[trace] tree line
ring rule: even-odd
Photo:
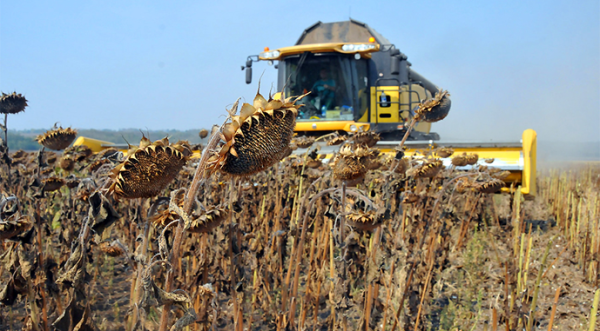
[[[82,136],[119,144],[128,143],[134,146],[138,144],[143,135],[147,137],[151,140],[156,140],[168,137],[171,141],[175,142],[179,140],[187,140],[192,144],[196,144],[202,141],[199,136],[200,129],[182,130],[151,130],[129,129],[112,130],[78,129],[78,137]],[[14,152],[20,149],[27,151],[39,150],[41,146],[35,139],[38,135],[42,134],[46,131],[42,129],[32,129],[28,130],[8,130],[8,144],[10,151]]]

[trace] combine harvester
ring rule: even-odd
[[[285,90],[285,95],[300,95],[310,91],[309,97],[302,101],[306,105],[300,109],[295,130],[298,135],[319,136],[333,132],[344,133],[370,130],[378,133],[383,139],[375,146],[385,152],[393,152],[406,132],[414,115],[413,111],[421,101],[432,98],[439,90],[437,86],[415,71],[405,55],[389,41],[366,24],[353,20],[340,22],[330,23],[317,22],[304,31],[294,46],[284,47],[272,50],[267,47],[258,55],[248,56],[244,67],[247,85],[252,82],[253,62],[266,61],[278,70],[277,91]],[[477,143],[440,141],[439,135],[431,130],[431,123],[417,122],[406,141],[407,155],[420,149],[440,147],[452,147],[456,153],[475,153],[479,155],[479,164],[500,168],[512,172],[505,180],[509,184],[521,185],[521,194],[535,195],[536,167],[536,131],[529,129],[524,131],[520,142],[504,143]],[[87,138],[80,137],[74,144],[86,144],[96,152],[109,147],[126,148]],[[494,159],[493,163],[484,163],[484,159]],[[450,165],[450,159],[443,159],[446,166]]]
[[[414,110],[420,102],[431,98],[440,90],[437,86],[415,71],[405,55],[384,37],[366,24],[353,20],[331,23],[318,22],[304,30],[295,45],[271,50],[267,47],[258,55],[248,56],[245,67],[247,84],[252,83],[252,66],[254,62],[266,61],[278,70],[277,91],[285,90],[285,95],[298,95],[311,91],[310,97],[302,101],[305,105],[301,110],[295,130],[300,135],[321,135],[333,132],[344,133],[369,130],[379,133],[382,139],[376,146],[384,152],[395,152],[412,119]],[[440,141],[439,135],[431,130],[431,123],[418,122],[411,132],[405,145],[409,155],[420,149],[440,147],[452,147],[456,153],[475,153],[479,155],[479,164],[500,168],[512,172],[504,181],[521,185],[521,194],[535,195],[536,163],[536,132],[530,129],[524,131],[520,142],[498,143],[479,143]],[[450,159],[446,158],[444,162],[446,166],[450,165]],[[493,163],[486,163],[483,159],[493,159]]]

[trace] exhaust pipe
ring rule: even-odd
[[[408,72],[409,80],[412,83],[416,82],[420,82],[426,90],[428,90],[431,94],[433,97],[439,90],[439,88],[434,84],[415,71],[411,68],[408,68]]]

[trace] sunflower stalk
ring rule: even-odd
[[[9,156],[9,151],[7,133],[7,122],[8,114],[4,114],[4,125],[1,127],[4,134],[4,141],[3,139],[2,144],[3,154],[4,152],[3,158],[5,161],[7,168],[7,181],[10,186],[11,180],[11,164]]]
[[[137,262],[137,275],[135,283],[135,287],[133,296],[134,300],[134,303],[131,326],[133,331],[134,326],[136,325],[139,313],[139,309],[141,298],[143,291],[142,287],[143,281],[142,282],[144,265],[147,263],[147,259],[149,231],[149,224],[148,217],[145,217],[141,227],[143,232],[142,237],[141,249],[141,254]],[[145,199],[140,198],[139,205],[140,203],[140,210],[143,208]],[[144,325],[144,321],[142,321],[142,325]]]
[[[235,189],[235,179],[236,178],[232,177],[230,183],[229,210],[230,210],[229,235],[228,256],[230,268],[229,275],[230,273],[230,289],[232,297],[233,303],[233,308],[234,314],[233,318],[235,330],[237,330],[239,326],[243,327],[243,318],[238,318],[238,314],[242,316],[242,312],[239,308],[236,289],[237,280],[235,276],[236,274],[237,262],[237,258],[234,254],[233,250],[234,240],[237,240],[235,233],[236,229],[234,221],[233,205],[233,201]]]
[[[186,214],[190,213],[201,183],[205,179],[208,165],[208,161],[212,151],[217,147],[220,140],[219,135],[214,134],[211,138],[205,149],[204,149],[188,191],[185,197],[183,209]],[[171,261],[179,261],[181,254],[181,247],[185,225],[183,219],[179,217],[179,221],[175,231],[175,235],[173,245],[171,252]],[[167,273],[165,284],[165,291],[170,292],[173,286],[174,276],[178,271],[179,263],[174,263],[172,268]],[[159,331],[166,331],[168,327],[169,312],[171,307],[171,303],[165,303],[161,316]],[[227,121],[227,119],[220,127],[218,131],[221,132]],[[234,107],[236,109],[239,98]]]

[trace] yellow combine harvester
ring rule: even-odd
[[[421,101],[429,99],[438,91],[438,87],[412,69],[407,57],[385,38],[367,25],[354,20],[330,23],[319,22],[306,29],[294,46],[272,49],[266,48],[258,55],[249,56],[242,69],[246,70],[246,83],[252,83],[252,67],[254,62],[267,61],[278,70],[277,91],[285,91],[285,95],[300,95],[310,91],[309,97],[302,101],[305,106],[300,109],[295,130],[299,135],[321,135],[333,132],[346,133],[363,130],[378,132],[382,139],[377,146],[383,151],[392,152],[404,135],[414,115],[413,111]],[[481,164],[500,168],[511,172],[506,182],[520,184],[523,194],[535,194],[536,162],[536,133],[532,130],[526,130],[520,143],[483,143],[443,142],[437,133],[431,131],[431,123],[419,122],[410,133],[407,154],[413,153],[418,149],[440,146],[453,147],[456,153],[478,153]],[[126,150],[128,146],[117,146],[110,143],[82,137],[76,141],[74,145],[88,145],[95,153],[110,146]],[[490,165],[482,160],[494,158]],[[447,166],[450,159],[444,159]]]
[[[437,86],[415,71],[405,55],[388,40],[366,24],[353,20],[329,23],[317,22],[304,31],[294,46],[272,49],[266,48],[258,55],[248,56],[245,67],[247,84],[252,83],[252,66],[254,62],[266,61],[278,70],[277,91],[284,91],[287,96],[311,92],[300,111],[295,130],[299,135],[321,135],[333,132],[344,133],[365,130],[377,132],[382,138],[377,147],[384,151],[391,150],[398,145],[414,115],[413,111],[420,102],[431,98],[439,90]],[[431,123],[418,122],[410,134],[408,144],[409,154],[417,149],[433,146],[453,147],[456,153],[477,153],[481,159],[495,159],[491,165],[480,160],[481,164],[512,171],[506,182],[522,184],[522,194],[535,194],[536,132],[528,129],[523,134],[522,141],[517,143],[485,143],[441,142],[438,134],[431,131]]]
[[[244,68],[246,72],[246,83],[251,84],[253,62],[268,61],[271,65],[277,60],[278,80],[277,91],[285,90],[286,95],[300,95],[310,91],[310,95],[303,101],[305,105],[301,111],[297,121],[296,132],[307,135],[320,135],[336,131],[341,132],[348,132],[360,130],[370,130],[379,133],[384,140],[401,140],[412,117],[412,111],[422,101],[431,98],[438,90],[437,86],[413,70],[405,55],[385,38],[365,24],[351,20],[337,23],[317,23],[305,30],[295,45],[271,50],[267,47],[261,54],[248,57]],[[410,140],[439,140],[438,134],[430,132],[431,124],[421,121],[411,132]]]

